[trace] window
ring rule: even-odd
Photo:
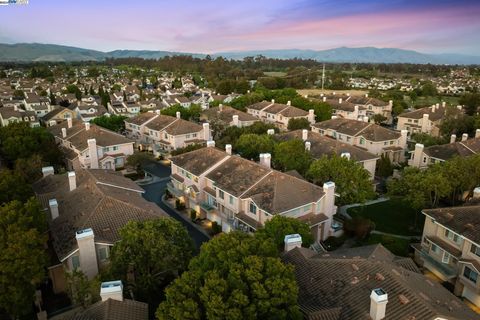
[[[444,253],[442,257],[442,263],[448,264],[450,261],[450,259],[451,255],[449,253],[445,252]]]
[[[113,146],[113,151],[117,151],[119,148],[118,146]]]
[[[108,247],[103,247],[98,250],[98,254],[100,261],[104,261],[108,259],[109,255],[109,252]]]
[[[224,192],[221,190],[219,190],[219,198],[224,199]]]
[[[366,139],[362,138],[361,137],[360,142],[361,145],[365,144],[365,140]]]
[[[470,268],[467,266],[465,266],[463,276],[469,280],[476,284],[477,283],[478,273],[474,271]]]
[[[105,147],[103,151],[104,152],[109,152],[110,151],[109,147]]]
[[[256,211],[257,209],[254,203],[252,202],[250,202],[249,207],[249,211],[254,214],[256,214]]]
[[[451,240],[458,244],[461,242],[461,238],[456,234],[447,229],[445,231],[445,237],[446,237]]]
[[[350,143],[350,139],[351,139],[348,135],[346,139],[348,143],[349,141]]]
[[[196,138],[197,136],[196,132],[195,134],[194,132],[192,135],[193,138]]]
[[[234,203],[234,198],[231,194],[229,197],[229,202],[232,206]]]
[[[190,179],[192,178],[192,175],[188,172],[186,172],[186,177]]]
[[[436,245],[432,243],[431,246],[431,251],[435,253],[439,253],[440,251],[439,247]]]
[[[80,267],[80,261],[79,256],[72,256],[72,264],[73,270],[75,270]]]
[[[190,134],[186,134],[186,139],[189,139],[190,138]]]
[[[471,251],[470,249],[471,253],[472,253],[478,256],[480,256],[480,247],[474,244],[471,245]]]
[[[166,133],[164,133],[164,138],[167,139],[168,139],[168,134]]]

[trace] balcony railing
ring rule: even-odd
[[[435,259],[428,254],[425,249],[421,249],[420,252],[421,257],[424,261],[425,262],[429,264],[444,275],[447,279],[452,279],[456,277],[457,275],[457,271],[455,268],[441,262]]]
[[[170,193],[175,196],[178,197],[184,196],[184,192],[183,191],[176,188],[175,189],[174,185],[170,182],[167,183],[167,188]]]
[[[208,212],[215,210],[216,210],[216,207],[212,205],[207,202],[201,202],[200,205],[201,208]]]

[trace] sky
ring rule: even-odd
[[[67,45],[104,51],[120,49],[178,51],[196,53],[277,49],[305,49],[320,50],[341,47],[362,47],[366,46],[408,49],[428,53],[457,53],[473,55],[480,55],[480,0],[355,0],[222,0],[135,0],[131,1],[93,0],[29,0],[27,5],[16,5],[0,6],[0,43],[36,42]]]

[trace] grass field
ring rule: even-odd
[[[414,105],[416,107],[421,107],[430,106],[437,103],[441,103],[440,104],[444,101],[448,104],[446,105],[451,105],[455,106],[459,104],[459,97],[445,96],[441,96],[437,97],[420,97],[415,100]],[[405,100],[409,106],[411,103],[411,99],[407,96],[405,96]]]
[[[424,217],[419,211],[418,213],[404,203],[399,199],[393,198],[388,201],[373,204],[368,206],[363,206],[350,208],[346,211],[351,217],[360,216],[372,220],[376,225],[375,230],[387,233],[409,236],[421,235],[424,222]],[[417,222],[415,228],[415,221],[417,213]]]
[[[394,254],[400,256],[408,256],[410,251],[410,240],[396,238],[384,235],[372,234],[366,239],[358,242],[354,246],[361,246],[375,244],[380,243]]]
[[[270,72],[264,72],[264,75],[270,77],[283,77],[287,75],[287,73],[285,72],[278,72],[272,71]]]
[[[333,92],[336,92],[336,94],[345,94],[349,93],[352,95],[364,95],[369,92],[368,91],[362,90],[331,90],[323,89],[325,90],[319,89],[300,89],[296,91],[302,96],[306,95],[313,96],[317,96],[323,93],[325,94],[329,94]]]

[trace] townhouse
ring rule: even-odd
[[[78,118],[77,117],[76,112],[72,110],[61,106],[54,106],[55,108],[41,118],[41,122],[46,126],[52,126],[60,123],[64,121],[69,118],[74,119]]]
[[[450,143],[441,145],[437,145],[426,147],[422,144],[417,143],[414,150],[410,152],[410,158],[408,161],[408,165],[420,168],[425,168],[429,165],[435,163],[444,162],[455,157],[468,157],[480,153],[480,129],[477,129],[474,138],[468,139],[468,134],[463,134],[461,140],[461,141],[456,142],[456,135],[451,135]]]
[[[394,163],[405,162],[405,152],[407,148],[407,131],[403,130],[400,132],[391,130],[375,124],[361,121],[337,118],[334,115],[331,120],[320,122],[311,126],[312,131],[327,136],[354,146],[360,147],[373,154],[379,156],[385,155]]]
[[[7,126],[12,123],[26,122],[32,127],[37,127],[41,125],[34,111],[26,111],[20,108],[16,107],[0,107],[0,126]]]
[[[476,313],[439,283],[433,281],[421,273],[411,258],[396,256],[380,244],[353,248],[335,250],[327,253],[317,253],[312,250],[301,247],[302,240],[299,235],[285,235],[285,251],[281,257],[284,262],[294,266],[295,274],[299,289],[298,297],[299,307],[306,319],[317,319],[348,320],[352,319],[379,320],[385,319],[424,320],[479,320],[480,316]]]
[[[108,110],[102,105],[97,103],[97,102],[90,103],[82,102],[77,102],[77,103],[69,107],[71,109],[75,111],[77,115],[77,118],[84,122],[88,122],[98,117],[108,114]]]
[[[36,113],[37,117],[42,117],[49,112],[53,110],[53,108],[50,104],[50,100],[46,97],[40,96],[36,94],[32,93],[25,93],[25,98],[23,101],[24,106],[26,111],[31,111]]]
[[[457,115],[461,113],[462,108],[460,106],[456,108],[448,108],[444,102],[442,105],[438,104],[428,107],[422,108],[407,112],[398,115],[397,130],[407,130],[409,135],[416,133],[425,133],[436,137],[440,135],[440,126],[443,120],[449,114]]]
[[[275,139],[279,141],[286,141],[296,139],[304,141],[306,150],[309,151],[314,159],[319,159],[324,156],[330,156],[335,155],[345,157],[353,160],[360,164],[364,169],[368,171],[372,180],[375,178],[376,164],[379,156],[366,151],[363,149],[331,138],[327,136],[322,135],[319,133],[306,130],[296,130],[275,135]]]
[[[270,164],[271,158],[270,154],[260,154],[260,163],[256,163],[231,154],[231,145],[226,145],[226,151],[221,150],[214,147],[214,141],[209,141],[207,147],[173,157],[171,181],[167,186],[170,193],[190,208],[196,211],[198,215],[204,217],[221,225],[223,231],[240,230],[247,232],[254,232],[275,215],[281,215],[298,218],[310,225],[315,241],[321,241],[335,234],[336,230],[332,227],[333,217],[336,211],[334,190],[336,185],[332,182],[325,183],[322,188],[306,181],[271,169]]]
[[[353,95],[348,98],[347,101],[362,108],[366,109],[366,116],[370,118],[377,114],[381,115],[387,118],[387,122],[391,123],[392,117],[393,101],[385,102],[378,99],[369,97],[367,93],[363,96],[359,96]]]
[[[88,123],[83,123],[77,120],[73,121],[70,117],[67,120],[59,124],[47,128],[53,135],[65,157],[66,165],[69,170],[76,170],[80,168],[105,169],[119,169],[124,167],[126,162],[126,158],[134,153],[133,145],[133,141],[119,134],[93,124]]]
[[[229,126],[244,127],[252,125],[256,121],[259,119],[252,115],[233,108],[229,106],[224,106],[221,104],[217,107],[210,108],[202,112],[200,119],[212,123],[217,123],[228,127]]]
[[[133,117],[139,114],[141,109],[141,105],[138,103],[134,101],[128,101],[124,102],[120,101],[111,101],[113,102],[107,104],[107,109],[110,114],[124,116],[129,117]]]
[[[480,308],[480,205],[477,204],[435,209],[426,209],[421,212],[425,215],[425,221],[421,243],[413,245],[417,262],[425,268],[430,271],[443,281],[450,283],[454,289],[455,294],[465,298]],[[475,188],[474,197],[478,202],[480,188]]]
[[[338,100],[334,99],[327,99],[327,97],[323,97],[323,101],[329,104],[332,108],[332,115],[347,119],[363,121],[367,115],[366,108],[349,102],[348,100],[344,102],[343,98],[338,98]]]
[[[126,128],[128,124],[127,130],[131,130],[133,124],[136,126],[136,132],[144,130],[141,137],[143,137],[145,142],[151,146],[154,152],[165,153],[194,144],[202,144],[209,140],[211,135],[208,122],[201,125],[182,119],[179,111],[175,117],[157,114],[152,118],[140,124],[135,124],[139,118],[134,118],[133,123],[126,119]]]
[[[53,167],[43,167],[43,178],[33,184],[34,191],[43,209],[47,212],[47,216],[51,241],[50,262],[48,269],[48,275],[52,282],[54,292],[58,293],[66,290],[65,272],[70,272],[79,268],[90,280],[96,276],[100,270],[108,264],[110,251],[115,242],[120,240],[119,230],[130,221],[140,221],[168,217],[158,206],[145,200],[141,195],[145,191],[129,179],[114,171],[98,169],[82,169],[64,174],[54,174]]]
[[[285,104],[274,103],[276,102],[273,98],[271,102],[265,101],[260,102],[246,107],[247,113],[252,115],[262,121],[269,123],[273,123],[281,129],[285,130],[288,128],[288,124],[289,120],[294,119],[307,119],[311,124],[315,123],[315,116],[313,108],[307,112],[307,111],[291,106],[291,102],[289,101]]]

